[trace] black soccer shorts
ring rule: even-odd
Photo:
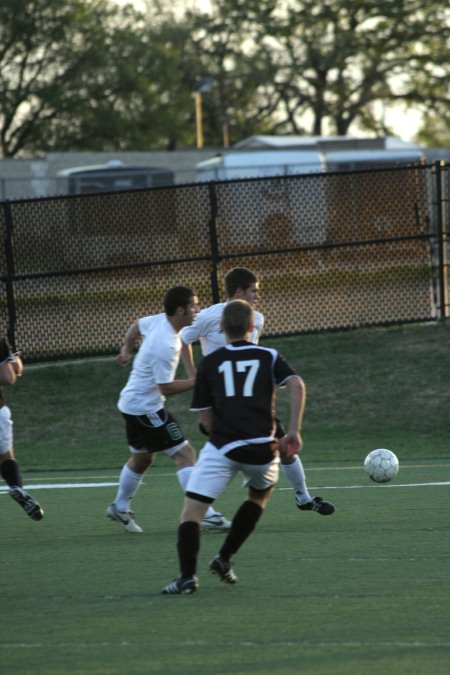
[[[286,432],[281,422],[278,418],[275,417],[276,426],[275,437],[279,440],[285,436]]]
[[[167,410],[163,408],[157,412],[146,415],[136,416],[122,413],[125,420],[127,441],[129,445],[136,450],[145,450],[149,452],[159,452],[182,447],[187,442],[176,420]]]

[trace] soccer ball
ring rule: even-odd
[[[379,483],[385,483],[390,481],[397,475],[399,468],[399,464],[398,459],[394,453],[387,449],[375,449],[368,454],[364,462],[364,468],[365,470],[373,481]]]

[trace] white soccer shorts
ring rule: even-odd
[[[224,452],[208,442],[203,448],[189,478],[186,491],[214,499],[220,496],[236,475],[241,472],[244,478],[244,487],[250,487],[256,490],[266,490],[277,483],[279,476],[279,457],[274,458],[270,463],[262,465],[245,464],[232,460],[225,456]]]
[[[11,450],[13,446],[13,423],[11,417],[11,413],[10,409],[6,404],[0,408],[0,454],[4,454]]]

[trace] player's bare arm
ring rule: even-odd
[[[208,409],[203,411],[200,413],[200,423],[201,427],[203,427],[204,432],[210,432],[212,424],[213,414],[212,409]]]
[[[171,395],[179,394],[193,389],[195,382],[195,378],[183,380],[175,380],[171,382],[167,383],[158,383],[159,388],[164,396]]]
[[[302,379],[297,375],[289,378],[286,383],[290,399],[290,418],[288,430],[286,435],[281,442],[284,453],[288,456],[292,456],[301,451],[302,447],[301,429],[304,411],[306,396],[306,388]]]
[[[16,374],[12,365],[11,361],[6,361],[0,364],[0,386],[8,386],[14,384],[16,380]]]
[[[188,378],[195,379],[196,373],[196,368],[194,363],[192,345],[187,344],[182,341],[181,354],[181,359],[187,374]]]
[[[125,334],[124,342],[119,353],[117,357],[117,361],[120,365],[125,366],[129,363],[134,350],[135,345],[137,341],[141,336],[137,319],[130,325]]]

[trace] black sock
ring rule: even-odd
[[[244,542],[255,528],[257,523],[263,512],[262,508],[253,502],[246,500],[240,507],[233,518],[230,530],[219,553],[223,559],[228,561],[234,553],[236,553]]]
[[[200,547],[200,525],[195,522],[189,521],[180,524],[178,531],[178,540],[177,545],[180,567],[181,577],[186,578],[195,575],[197,566],[197,560]]]
[[[8,459],[0,464],[0,471],[3,478],[7,484],[11,487],[15,486],[22,487],[23,484],[20,472],[19,466],[15,459]]]

